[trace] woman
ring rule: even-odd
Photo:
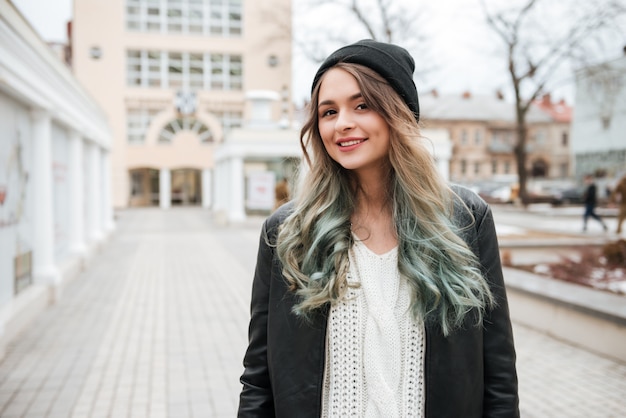
[[[297,199],[276,211],[264,224],[253,285],[248,349],[245,357],[238,417],[483,417],[519,417],[514,345],[491,210],[481,199],[464,188],[451,188],[444,183],[420,136],[418,95],[412,78],[415,63],[406,50],[394,45],[365,40],[340,48],[322,64],[313,81],[311,108],[300,138],[309,170]]]

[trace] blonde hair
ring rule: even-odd
[[[485,310],[494,301],[488,285],[481,273],[476,257],[460,236],[461,231],[453,221],[453,213],[460,200],[441,177],[421,135],[413,114],[403,100],[381,76],[367,67],[358,64],[338,63],[334,67],[343,69],[356,78],[366,105],[381,115],[389,125],[390,135],[388,190],[398,241],[398,265],[401,275],[407,279],[412,291],[411,313],[420,320],[438,320],[445,335],[461,324],[468,311],[477,308],[479,322]],[[335,303],[345,295],[347,289],[348,253],[352,240],[350,217],[355,207],[358,185],[355,177],[331,158],[326,151],[319,132],[317,106],[321,81],[313,89],[307,120],[301,131],[301,144],[309,169],[295,202],[294,211],[284,222],[279,231],[276,244],[278,257],[282,263],[284,276],[293,291],[301,298],[293,311],[308,318],[312,312],[328,303]]]

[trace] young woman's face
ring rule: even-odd
[[[367,106],[363,98],[358,84],[355,78],[343,69],[332,68],[323,76],[319,92],[318,107],[318,127],[326,150],[330,157],[346,169],[353,170],[358,174],[373,170],[381,170],[387,164],[390,144],[389,126],[381,115]]]

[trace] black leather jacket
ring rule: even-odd
[[[426,324],[425,381],[425,418],[519,417],[514,345],[496,235],[491,210],[483,200],[466,189],[454,188],[474,214],[475,222],[463,237],[477,255],[498,305],[486,315],[481,327],[472,322],[472,315],[467,315],[467,324],[445,338],[436,324]],[[260,242],[252,293],[249,333],[249,346],[245,355],[238,417],[275,417],[296,418],[321,417],[323,377],[325,368],[325,344],[328,309],[319,313],[312,323],[304,323],[290,311],[297,300],[288,289],[281,273],[282,267],[274,252],[274,248],[266,243],[265,233],[274,241],[277,227],[292,210],[288,203],[266,220]],[[455,219],[462,225],[471,225],[471,219],[460,206]]]

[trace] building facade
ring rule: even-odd
[[[476,183],[498,179],[505,181],[517,181],[517,166],[513,150],[516,140],[515,105],[504,100],[502,96],[477,96],[466,92],[458,95],[441,95],[434,91],[420,96],[420,104],[422,111],[424,128],[429,129],[446,129],[449,133],[452,144],[449,179],[457,183]],[[531,179],[565,179],[570,177],[572,173],[569,137],[571,110],[564,102],[554,103],[547,96],[530,107],[527,118],[529,131],[527,146],[527,167]]]
[[[59,297],[65,284],[73,278],[100,243],[114,227],[109,181],[111,133],[103,111],[78,82],[53,49],[45,43],[13,5],[5,0],[0,1],[0,356],[3,343],[9,340],[52,301]]]
[[[626,173],[626,50],[624,55],[618,58],[592,67],[582,68],[576,72],[576,98],[572,126],[572,148],[575,160],[575,173],[578,178],[582,178],[586,174],[592,174],[600,179],[599,183],[606,182],[609,186]]]
[[[105,110],[113,132],[112,175],[114,207],[158,205],[164,208],[179,204],[212,207],[215,193],[215,150],[232,129],[241,128],[253,112],[252,103],[246,100],[246,93],[259,90],[272,91],[280,97],[272,103],[271,116],[274,120],[291,120],[291,0],[109,0],[74,0],[74,18],[71,32],[72,60],[75,74]]]

